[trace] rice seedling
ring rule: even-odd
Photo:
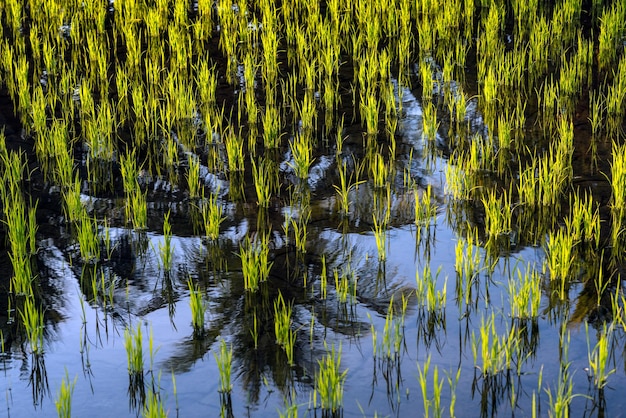
[[[623,23],[626,12],[624,5],[620,3],[610,5],[612,7],[605,7],[600,19],[600,31],[598,37],[598,64],[600,70],[606,70],[610,68],[617,58],[618,45],[624,33]]]
[[[189,302],[192,319],[192,325],[194,332],[194,336],[199,337],[204,336],[205,320],[206,304],[203,298],[202,292],[198,286],[194,284],[190,278],[187,283],[190,294],[189,297]]]
[[[491,240],[501,235],[509,233],[511,230],[513,206],[512,203],[512,193],[504,192],[503,196],[499,197],[496,196],[495,190],[489,190],[481,200],[483,204],[485,212],[485,231]]]
[[[475,365],[481,372],[484,377],[496,376],[498,374],[511,369],[511,364],[514,345],[514,329],[511,329],[510,334],[500,335],[496,332],[495,314],[493,311],[486,321],[484,315],[481,316],[481,323],[479,329],[479,338],[478,340],[472,330],[472,352]],[[478,356],[480,353],[480,365],[478,362]]]
[[[229,129],[224,135],[223,140],[226,148],[228,164],[228,168],[230,172],[240,172],[244,170],[244,143],[242,135],[237,135],[233,133],[232,129]]]
[[[327,354],[320,360],[318,360],[318,370],[315,374],[315,392],[319,397],[322,410],[335,414],[340,411],[343,405],[343,390],[348,370],[341,371],[341,345],[336,352],[334,344],[329,352],[326,345]]]
[[[387,257],[387,224],[384,220],[379,222],[376,215],[373,213],[373,227],[372,231],[374,236],[377,250],[378,254],[378,260],[381,262],[385,262]]]
[[[611,374],[616,373],[615,369],[609,369],[610,353],[610,345],[613,333],[613,326],[604,324],[602,329],[598,333],[598,339],[596,344],[592,349],[590,344],[589,329],[587,321],[585,324],[585,329],[587,341],[587,346],[590,376],[592,380],[594,387],[599,390],[603,390],[607,384],[608,378]]]
[[[233,347],[228,348],[226,343],[222,338],[219,344],[219,351],[213,353],[218,367],[219,375],[219,392],[223,394],[229,394],[232,390],[231,375],[232,371]]]
[[[437,204],[433,200],[432,186],[429,184],[418,198],[417,188],[415,188],[413,192],[415,201],[415,225],[420,226],[428,226],[434,219],[436,223],[437,209]]]
[[[38,306],[35,305],[34,297],[31,295],[27,295],[23,302],[21,309],[19,309],[20,318],[25,329],[31,352],[35,355],[41,355],[44,351],[44,320],[43,313]]]
[[[267,160],[263,159],[258,167],[254,159],[252,162],[252,167],[253,179],[257,197],[257,204],[263,208],[267,208],[271,200],[273,179],[269,176],[272,176],[272,170]]]
[[[404,294],[402,296],[402,308],[401,312],[395,312],[394,301],[393,295],[390,300],[385,318],[385,324],[383,330],[382,339],[376,349],[376,351],[380,351],[386,358],[390,360],[399,358],[402,346],[404,342],[404,322],[408,300]]]
[[[598,205],[594,203],[593,198],[586,193],[582,197],[577,193],[573,195],[570,204],[570,214],[565,220],[566,229],[568,234],[572,236],[574,242],[589,243],[594,244],[596,248],[600,245],[600,218]]]
[[[207,198],[202,198],[199,204],[203,222],[206,237],[210,240],[215,241],[219,237],[220,227],[221,223],[227,218],[223,216],[223,207],[217,200],[217,194],[212,194]]]
[[[132,224],[133,229],[138,230],[145,230],[147,227],[147,220],[148,216],[147,209],[147,192],[143,192],[139,189],[137,189],[127,197],[125,208],[126,214],[126,220]]]
[[[188,169],[186,177],[187,179],[187,185],[189,193],[189,197],[192,199],[196,199],[201,196],[200,189],[201,191],[200,176],[200,162],[197,156],[193,155],[188,155]]]
[[[268,149],[278,148],[280,144],[281,134],[281,128],[282,128],[279,110],[276,106],[272,106],[268,105],[264,110],[262,117],[263,135],[263,143],[265,148]]]
[[[559,229],[556,233],[550,231],[546,245],[546,258],[544,266],[544,272],[547,267],[551,281],[559,283],[558,294],[561,299],[567,298],[566,291],[567,280],[573,276],[574,258],[574,238],[563,229]]]
[[[305,209],[298,219],[291,219],[291,226],[294,232],[294,241],[295,247],[299,254],[303,254],[307,253],[306,248],[308,232],[308,226],[311,214],[310,209]]]
[[[443,406],[441,404],[442,391],[444,382],[443,378],[439,379],[439,370],[436,365],[433,369],[433,392],[431,397],[428,392],[429,385],[428,384],[428,378],[431,360],[431,356],[429,355],[423,364],[423,368],[418,363],[418,379],[421,391],[424,407],[424,412],[423,417],[429,418],[432,408],[433,416],[438,417],[443,416],[444,410]]]
[[[612,152],[613,160],[611,164],[611,185],[612,195],[611,199],[612,219],[612,244],[617,247],[623,229],[622,224],[625,217],[624,206],[626,203],[626,194],[625,190],[626,184],[626,146],[614,143]]]
[[[164,215],[163,228],[163,242],[158,244],[161,263],[162,268],[165,272],[169,272],[172,268],[173,264],[174,249],[172,245],[172,234],[170,221],[169,221],[171,212],[169,211]]]
[[[72,416],[71,409],[72,400],[72,396],[77,379],[76,376],[72,382],[69,381],[69,376],[67,370],[65,376],[61,383],[55,402],[56,411],[59,418],[69,418]]]
[[[149,390],[143,406],[142,416],[145,418],[166,418],[168,415],[166,410],[161,396],[159,393],[155,393],[154,390]]]
[[[423,137],[427,142],[431,142],[436,140],[437,133],[440,124],[437,120],[437,111],[435,105],[431,101],[427,101],[423,108],[422,120],[423,124]]]
[[[511,318],[519,318],[523,319],[532,318],[537,318],[539,314],[539,309],[541,301],[541,277],[529,262],[526,266],[523,272],[518,267],[517,272],[517,279],[510,277],[508,283],[508,288],[510,311]]]
[[[417,305],[421,308],[432,314],[441,314],[445,311],[447,296],[447,278],[441,290],[436,290],[439,275],[441,272],[441,265],[433,277],[433,275],[429,265],[426,265],[423,270],[421,276],[417,270],[416,275],[416,289],[415,293]]]
[[[480,250],[474,243],[472,239],[459,239],[455,247],[455,268],[457,275],[455,288],[457,301],[460,310],[464,304],[468,308],[477,304],[473,297],[473,288],[478,282],[479,274],[484,268],[481,264]]]
[[[350,196],[351,192],[364,182],[363,180],[360,181],[356,179],[352,181],[355,174],[354,170],[347,178],[347,163],[344,161],[338,163],[339,185],[333,185],[336,191],[337,197],[339,204],[339,211],[342,216],[348,216],[350,209],[350,203],[351,201]]]
[[[376,96],[374,91],[370,91],[365,97],[361,92],[360,103],[361,119],[364,123],[366,128],[366,132],[368,136],[376,136],[378,133],[378,129],[380,106],[378,99]]]
[[[248,235],[240,246],[239,256],[242,263],[242,270],[244,281],[244,289],[255,292],[259,289],[259,284],[267,280],[273,262],[269,262],[269,234],[259,234],[253,242]]]
[[[143,376],[144,368],[143,345],[143,340],[141,328],[141,322],[134,329],[132,326],[126,327],[124,334],[124,344],[127,356],[128,372],[131,377],[141,379]]]
[[[548,396],[549,415],[556,417],[568,417],[570,414],[570,405],[575,396],[573,392],[574,386],[573,377],[570,371],[570,366],[571,364],[568,360],[567,354],[569,342],[569,335],[568,340],[563,349],[565,355],[561,361],[561,365],[558,376],[556,380],[556,387],[553,392],[551,388],[544,389]]]
[[[100,257],[100,240],[98,235],[99,229],[98,223],[96,219],[90,217],[83,209],[80,220],[75,223],[77,240],[78,240],[81,258],[84,263],[91,263],[99,261]]]
[[[285,302],[281,292],[279,291],[278,297],[274,302],[274,320],[276,341],[284,350],[287,356],[288,364],[292,366],[295,365],[294,360],[294,353],[296,334],[291,328],[292,322],[292,303],[287,303]]]
[[[379,153],[375,153],[371,159],[370,168],[370,173],[372,177],[373,186],[376,188],[381,189],[387,185],[387,181],[390,173],[390,168],[385,162],[383,156]]]
[[[296,134],[293,139],[289,144],[291,152],[292,160],[289,164],[294,171],[295,175],[300,179],[307,179],[309,174],[309,169],[313,161],[312,154],[312,140],[308,135],[302,134]]]

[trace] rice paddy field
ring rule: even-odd
[[[5,416],[287,417],[524,416],[622,417],[626,410],[626,295],[623,280],[626,264],[626,4],[624,0],[281,0],[0,0],[0,406]]]

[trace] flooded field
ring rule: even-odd
[[[375,0],[280,1],[67,0],[0,1],[0,364],[3,413],[9,416],[286,417],[463,416],[621,416],[626,405],[626,295],[621,280],[626,260],[626,4],[622,1]]]

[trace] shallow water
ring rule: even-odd
[[[312,215],[306,254],[297,257],[283,231],[275,223],[271,238],[273,266],[269,280],[256,295],[244,292],[237,244],[259,224],[255,208],[226,204],[226,222],[216,244],[190,233],[185,202],[161,200],[151,206],[152,217],[171,209],[174,228],[174,264],[168,275],[161,269],[158,249],[165,239],[158,231],[137,232],[117,227],[109,229],[115,255],[96,269],[113,289],[110,300],[81,289],[81,266],[75,262],[76,245],[60,236],[42,239],[37,257],[43,281],[54,291],[44,295],[49,307],[46,317],[45,354],[38,359],[26,352],[23,341],[9,341],[3,354],[1,388],[6,395],[6,412],[8,416],[55,415],[54,401],[64,375],[76,380],[72,404],[74,416],[131,416],[140,412],[141,390],[130,387],[123,333],[130,324],[140,324],[144,334],[145,390],[157,390],[170,416],[274,416],[288,404],[298,404],[301,415],[314,416],[322,412],[314,407],[314,374],[319,360],[330,345],[341,350],[341,369],[347,370],[342,416],[417,416],[425,409],[418,376],[430,357],[429,397],[434,387],[432,371],[436,365],[442,385],[441,408],[448,408],[452,397],[448,382],[461,369],[455,393],[458,416],[530,415],[532,395],[537,394],[541,415],[547,412],[548,395],[546,389],[557,387],[560,352],[559,336],[561,320],[576,309],[576,298],[584,286],[575,284],[570,290],[571,304],[554,308],[544,295],[541,315],[528,331],[529,357],[521,366],[521,375],[505,373],[486,379],[474,365],[471,345],[482,316],[495,312],[497,330],[508,329],[508,297],[505,284],[517,269],[529,262],[541,265],[545,252],[539,247],[517,247],[498,256],[490,272],[483,270],[476,285],[476,306],[466,312],[455,303],[455,245],[459,238],[446,213],[445,159],[437,157],[428,161],[414,157],[423,153],[420,104],[410,91],[405,91],[402,146],[415,150],[410,173],[421,185],[432,185],[438,206],[437,216],[419,234],[413,220],[411,193],[398,188],[392,195],[392,226],[388,232],[387,261],[380,264],[374,238],[370,229],[372,190],[366,183],[350,194],[355,208],[344,222],[334,213],[334,196],[322,188],[332,155],[318,157],[307,186],[311,194]],[[600,402],[587,377],[587,343],[583,323],[570,320],[565,324],[571,339],[569,355],[574,382],[572,408],[576,415],[617,416],[625,404],[619,390],[626,382],[619,348],[611,363],[616,369]],[[291,368],[274,340],[271,302],[279,290],[294,303],[292,329],[297,330],[296,365]],[[398,306],[403,295],[409,297],[400,352],[387,359],[380,351],[374,356],[372,328],[381,340],[390,299]],[[439,267],[436,289],[448,288],[444,319],[437,322],[415,304],[416,272],[421,273],[428,263],[434,273]],[[187,277],[200,281],[208,305],[205,336],[199,339],[192,334]],[[321,255],[325,256],[328,272],[345,269],[358,283],[356,296],[341,302],[330,273],[326,300],[320,287]],[[232,395],[219,394],[215,354],[222,338],[234,350]],[[82,196],[100,215],[118,212],[118,202]],[[255,351],[250,332],[250,312],[256,305],[261,313],[259,347]],[[271,209],[270,223],[299,216],[297,206]],[[614,332],[614,347],[623,346],[624,333]],[[153,355],[149,355],[147,336],[153,334]],[[402,169],[396,173],[401,183]]]
[[[516,207],[514,227],[491,242],[485,238],[486,213],[480,201],[455,199],[446,178],[461,139],[451,137],[453,120],[443,96],[468,98],[462,132],[469,145],[473,134],[489,135],[477,96],[481,94],[474,64],[468,65],[466,80],[445,82],[442,69],[432,57],[423,61],[433,68],[433,98],[439,123],[435,138],[427,138],[424,120],[427,109],[420,97],[419,66],[413,63],[408,79],[415,87],[404,87],[391,76],[397,107],[401,106],[393,164],[384,187],[375,187],[367,172],[360,172],[360,183],[349,191],[349,213],[340,215],[338,162],[345,163],[350,172],[370,157],[353,92],[353,63],[347,61],[336,74],[342,85],[334,123],[345,117],[343,153],[336,152],[335,126],[322,136],[322,114],[316,120],[314,159],[305,180],[295,176],[293,151],[285,145],[295,138],[286,135],[281,146],[247,157],[243,172],[211,168],[211,152],[225,160],[222,137],[207,127],[204,149],[184,146],[183,128],[201,131],[202,117],[197,109],[169,132],[180,160],[179,172],[153,176],[141,168],[136,182],[147,192],[148,228],[134,231],[124,218],[125,200],[116,158],[102,163],[110,188],[86,180],[88,144],[76,145],[74,163],[83,180],[80,199],[89,214],[101,221],[99,235],[110,238],[109,251],[97,264],[83,262],[70,223],[64,219],[60,186],[43,179],[28,136],[3,89],[0,116],[10,151],[24,150],[33,178],[23,183],[39,201],[37,216],[37,295],[45,309],[44,354],[33,355],[12,302],[9,245],[2,236],[0,256],[0,373],[6,416],[56,416],[55,401],[64,378],[75,382],[71,407],[74,416],[140,416],[146,396],[156,394],[170,416],[234,416],[273,417],[295,405],[300,416],[424,416],[439,405],[442,415],[472,416],[547,416],[565,364],[570,363],[572,416],[619,416],[626,405],[620,389],[626,384],[625,332],[619,325],[611,332],[608,368],[613,371],[604,390],[594,389],[589,358],[604,322],[611,323],[611,295],[622,295],[623,255],[609,259],[609,235],[611,141],[604,137],[597,145],[598,165],[589,163],[590,128],[584,92],[573,117],[575,139],[572,184],[565,195],[588,191],[598,205],[602,223],[599,249],[582,244],[568,281],[567,296],[559,300],[545,267],[548,231],[562,228],[568,210],[565,196],[560,210],[529,213]],[[198,159],[200,186],[216,197],[225,217],[217,240],[206,239],[198,208],[201,200],[189,198],[184,183],[188,157]],[[341,352],[341,370],[346,373],[342,407],[335,412],[321,409],[315,376],[326,353]],[[255,293],[245,289],[239,248],[246,238],[257,239],[268,232],[270,275]],[[508,285],[529,268],[541,277],[541,302],[538,318],[512,318]],[[518,355],[495,375],[483,374],[480,327],[492,317],[494,332],[501,341],[516,341]],[[224,80],[226,62],[217,48],[218,27],[209,52],[220,74],[216,91],[234,126],[237,96],[246,84],[243,65],[237,63],[235,87]],[[257,206],[250,160],[262,156],[277,167],[279,189],[266,210]],[[274,303],[280,294],[293,308],[291,330],[297,334],[293,366],[276,340]],[[479,172],[477,188],[502,191],[519,178],[522,158],[532,158],[530,148],[526,155],[496,155],[509,167],[507,173]],[[144,370],[140,378],[129,375],[124,331],[135,326],[142,330]],[[523,142],[543,151],[552,138],[540,128],[540,110],[530,97]],[[434,292],[445,292],[444,308],[430,312],[416,294],[428,266],[435,279]],[[472,237],[479,270],[469,285],[463,283],[456,246],[460,241],[468,251],[468,237]],[[221,393],[217,357],[222,341],[233,350],[232,393]],[[203,334],[193,330],[188,280],[199,286],[207,308]],[[417,227],[415,220],[415,198],[431,188],[436,212]],[[389,214],[384,262],[380,260],[374,231],[377,213]],[[168,212],[172,226],[173,264],[166,271],[159,250],[168,242],[162,227]],[[305,251],[297,250],[293,224],[308,217]],[[285,133],[304,129],[293,108],[282,113]],[[133,143],[131,122],[119,129],[118,154]],[[382,126],[373,143],[388,164],[389,153]],[[607,289],[597,289],[600,273],[611,277]],[[465,285],[472,290],[467,302],[456,292]],[[316,106],[322,108],[320,91],[313,93]],[[375,203],[388,199],[390,206],[381,210]],[[288,53],[280,53],[285,73]],[[237,128],[249,129],[240,115]],[[62,26],[64,36],[71,37],[70,26]],[[440,387],[439,404],[435,404],[435,388]],[[426,375],[426,396],[419,380]],[[258,21],[247,29],[258,32]],[[259,339],[254,339],[254,315]],[[71,98],[80,106],[80,94]]]

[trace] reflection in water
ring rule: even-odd
[[[129,405],[130,411],[138,411],[144,406],[146,398],[146,389],[145,385],[144,376],[142,372],[136,373],[129,373],[128,395],[129,401]]]
[[[499,408],[501,403],[509,400],[511,409],[514,414],[516,407],[517,401],[523,392],[522,385],[522,380],[520,376],[510,372],[499,373],[495,375],[485,375],[475,370],[474,377],[471,388],[472,398],[478,397],[480,401],[480,417],[494,417],[499,415],[498,412],[502,412]]]
[[[44,354],[37,354],[33,353],[31,356],[31,367],[29,377],[29,385],[31,386],[32,392],[33,403],[36,407],[41,405],[44,398],[49,395],[49,390],[48,379]]]

